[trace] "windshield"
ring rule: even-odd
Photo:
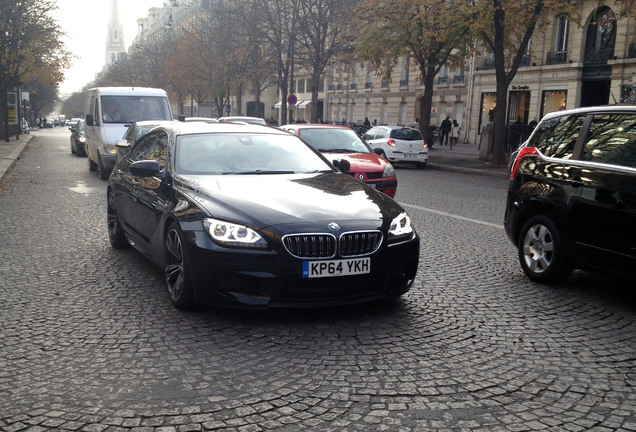
[[[178,137],[176,145],[175,164],[175,172],[182,174],[210,174],[214,175],[245,174],[280,174],[326,172],[331,172],[332,168],[300,140],[293,136],[260,133],[214,133],[208,134],[185,135]]]
[[[361,153],[370,153],[370,150],[354,131],[348,129],[330,128],[308,128],[299,130],[299,136],[315,149],[322,152]]]
[[[130,123],[145,120],[171,120],[171,114],[167,99],[166,97],[134,96],[101,96],[102,111],[102,115],[104,123]]]

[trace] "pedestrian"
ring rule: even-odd
[[[377,119],[374,119],[372,123],[373,126],[377,126]]]
[[[38,129],[41,128],[41,118],[39,115],[36,119],[36,125]]]
[[[370,121],[369,121],[368,117],[365,117],[365,119],[363,123],[364,128],[369,129],[371,125]]]
[[[445,120],[442,121],[440,126],[441,132],[441,137],[440,146],[444,145],[448,146],[449,139],[449,135],[451,131],[452,127],[452,124],[448,115]]]
[[[453,145],[457,145],[459,138],[461,128],[456,119],[452,122],[451,136],[450,141],[451,139],[451,150]]]

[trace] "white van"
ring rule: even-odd
[[[127,129],[133,122],[145,120],[173,120],[167,93],[163,89],[132,87],[99,87],[86,90],[85,107],[85,129],[86,149],[90,171],[99,171],[99,179],[107,180],[114,166],[116,161],[116,142],[122,138]]]

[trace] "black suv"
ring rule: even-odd
[[[546,115],[512,161],[505,218],[506,233],[517,247],[521,266],[531,280],[542,283],[555,283],[566,279],[574,268],[595,272],[607,272],[636,280],[636,106],[623,106],[617,105],[561,111]]]

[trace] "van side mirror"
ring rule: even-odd
[[[86,125],[90,126],[94,126],[94,118],[92,114],[86,114],[86,116],[85,121]]]

